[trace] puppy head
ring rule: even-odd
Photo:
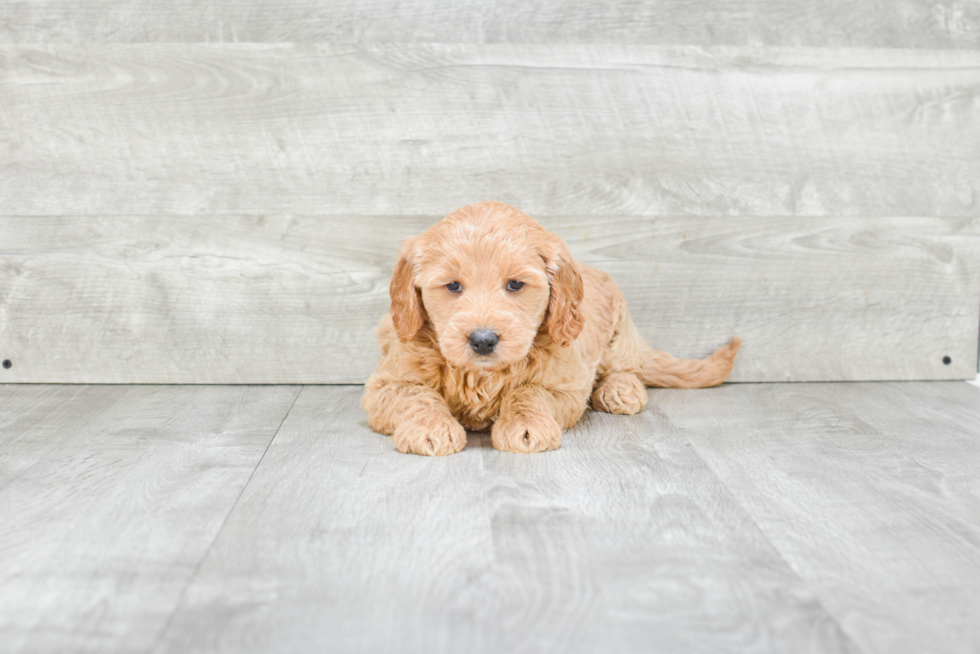
[[[516,363],[526,356],[542,330],[556,345],[567,346],[577,337],[584,325],[580,307],[584,292],[583,280],[564,242],[517,209],[501,203],[485,202],[460,208],[404,245],[391,282],[391,314],[401,342],[413,340],[426,321],[433,327],[442,355],[454,366],[471,369],[494,370]]]

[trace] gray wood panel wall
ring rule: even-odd
[[[980,5],[974,0],[904,0],[900,5],[869,0],[826,0],[808,3],[795,0],[742,0],[738,2],[679,0],[608,0],[599,4],[574,0],[459,0],[449,3],[419,0],[141,0],[5,0],[0,21],[0,40],[10,43],[165,42],[335,42],[572,43],[585,44],[606,43],[782,46],[928,48],[976,48],[980,43]]]
[[[118,382],[145,383],[165,379],[175,383],[269,382],[276,383],[361,382],[371,371],[376,359],[373,329],[387,308],[390,269],[400,238],[422,230],[437,217],[375,216],[309,216],[37,217],[6,219],[5,347],[23,354],[9,371],[22,381]],[[738,381],[973,377],[979,304],[965,299],[980,297],[976,271],[978,218],[818,218],[566,217],[540,218],[568,241],[576,258],[605,269],[622,282],[633,316],[653,346],[687,356],[704,356],[736,332],[746,341],[732,378]]]
[[[868,1],[806,6],[772,0],[732,3],[493,3],[293,2],[169,3],[102,0],[94,3],[14,2],[0,6],[0,358],[13,362],[0,375],[7,382],[331,383],[364,381],[376,358],[371,328],[386,309],[386,285],[398,241],[465,203],[493,198],[519,206],[568,239],[576,256],[612,272],[627,296],[640,330],[653,345],[683,356],[703,356],[735,333],[746,339],[733,381],[966,378],[975,375],[980,314],[980,7],[971,3],[909,2],[901,13]]]

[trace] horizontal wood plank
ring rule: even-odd
[[[0,530],[0,652],[149,652],[178,604],[182,594],[298,394],[296,387],[142,386],[0,386],[0,503],[3,526]]]
[[[80,3],[63,0],[7,0],[0,8],[0,40],[7,42],[293,42],[344,41],[504,43],[633,43],[656,44],[914,47],[977,47],[980,43],[980,10],[975,3],[932,0],[907,0],[898,8],[886,3],[829,0],[817,3],[801,3],[790,0],[743,0],[739,2],[675,0],[643,3],[632,0],[586,3],[573,1],[462,0],[448,4],[424,0],[295,0],[285,3],[268,0],[179,0],[174,1],[102,0]]]
[[[388,306],[388,280],[400,239],[423,230],[437,217],[387,216],[357,217],[271,215],[187,217],[0,217],[3,240],[0,262],[0,358],[12,361],[11,369],[0,369],[0,382],[167,383],[361,383],[372,371],[378,354],[372,331]],[[732,381],[795,381],[875,379],[961,379],[975,377],[980,316],[980,219],[905,218],[537,217],[567,240],[575,258],[609,271],[624,290],[635,322],[650,344],[680,356],[702,357],[737,333],[745,339]]]
[[[497,199],[541,215],[851,215],[974,216],[980,191],[980,125],[976,104],[980,51],[637,46],[633,45],[325,44],[173,44],[37,45],[0,46],[0,208],[7,215],[186,215],[294,213],[312,215],[439,215],[476,200]]]
[[[485,435],[472,435],[463,453],[440,459],[401,455],[389,440],[367,429],[359,403],[361,388],[305,387],[192,584],[157,648],[157,652],[374,651],[421,652],[715,652],[853,652],[849,639],[672,427],[653,412],[628,418],[592,414],[566,434],[560,451],[530,456],[496,452]]]

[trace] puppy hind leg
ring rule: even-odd
[[[593,409],[614,414],[627,415],[632,415],[640,412],[647,403],[648,397],[645,385],[635,374],[627,372],[613,372],[607,374],[600,379],[595,386],[591,396],[591,402]]]
[[[605,350],[599,369],[599,374],[591,395],[591,404],[594,410],[623,415],[632,415],[641,411],[648,401],[648,395],[642,378],[643,354],[647,346],[633,324],[625,303],[621,300],[617,307],[618,317],[615,330]]]
[[[720,385],[728,377],[741,342],[737,336],[706,359],[681,359],[650,347],[637,332],[624,306],[615,332],[609,344],[600,369],[605,375],[617,372],[633,372],[646,386],[680,388],[702,388]]]

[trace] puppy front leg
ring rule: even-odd
[[[491,429],[492,445],[499,450],[521,453],[540,452],[557,449],[560,445],[563,426],[572,426],[585,410],[585,398],[561,392],[553,392],[541,386],[528,385],[516,388],[503,398],[500,415]]]
[[[369,426],[377,432],[392,436],[398,450],[403,453],[412,453],[431,456],[443,456],[461,451],[466,443],[466,431],[452,415],[444,399],[433,390],[425,386],[394,381],[383,381],[373,378],[368,381],[361,404],[367,413]]]

